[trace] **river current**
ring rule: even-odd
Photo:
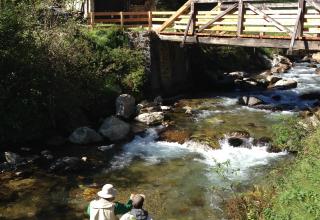
[[[270,137],[272,125],[278,122],[280,116],[295,114],[299,111],[315,105],[317,100],[307,100],[299,98],[303,94],[311,92],[320,91],[320,79],[315,73],[315,68],[307,67],[308,63],[298,63],[287,73],[280,74],[282,78],[290,78],[298,81],[298,87],[290,90],[278,90],[254,92],[240,92],[208,94],[178,101],[180,106],[191,106],[194,111],[193,115],[188,115],[182,110],[169,113],[169,118],[176,122],[175,126],[178,131],[188,131],[191,135],[191,140],[181,144],[159,140],[158,132],[162,127],[151,127],[144,134],[138,135],[129,143],[124,144],[115,154],[113,148],[102,153],[109,156],[112,151],[112,157],[101,172],[79,177],[72,185],[67,187],[57,186],[54,191],[40,193],[49,193],[48,199],[52,206],[50,210],[43,210],[43,214],[38,219],[47,215],[46,219],[83,219],[83,213],[87,202],[83,197],[90,187],[107,183],[113,183],[119,192],[118,199],[124,202],[131,193],[142,193],[146,195],[145,207],[155,219],[174,220],[226,219],[226,214],[222,203],[234,193],[251,189],[254,184],[262,183],[268,174],[282,162],[290,157],[287,152],[272,153],[267,151],[268,145],[258,144],[253,140],[263,137]],[[255,109],[238,105],[237,101],[240,96],[249,94],[258,97],[269,104],[282,106],[283,110],[274,112],[269,110]],[[0,208],[0,212],[4,213],[17,208],[32,206],[33,201],[40,199],[38,194],[35,192],[24,199]],[[228,134],[235,131],[247,131],[250,135],[240,147],[231,147],[228,141]],[[211,141],[219,144],[219,149],[215,149],[210,146]],[[6,219],[18,219],[8,214]],[[37,178],[44,182],[53,180]],[[229,186],[235,186],[232,190]],[[65,206],[69,209],[60,208]]]

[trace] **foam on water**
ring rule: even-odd
[[[111,170],[123,168],[131,163],[135,157],[143,160],[148,164],[156,164],[162,161],[178,158],[182,158],[193,153],[195,161],[196,160],[206,164],[210,167],[217,165],[217,163],[221,163],[229,161],[232,169],[238,169],[242,177],[246,176],[246,171],[251,167],[268,164],[268,162],[272,159],[280,157],[287,154],[285,152],[277,153],[271,153],[267,152],[267,146],[254,146],[251,139],[247,140],[246,147],[239,147],[235,148],[229,145],[227,139],[220,140],[221,149],[215,150],[209,146],[193,141],[189,141],[183,144],[175,143],[171,143],[163,141],[156,141],[158,136],[156,130],[157,129],[149,128],[145,137],[136,136],[134,140],[123,147],[123,152],[111,161]]]

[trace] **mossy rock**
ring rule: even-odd
[[[163,140],[170,142],[176,142],[180,144],[182,144],[186,142],[186,141],[190,139],[190,137],[191,133],[188,131],[182,130],[174,130],[170,129],[165,131],[160,135],[160,139]]]

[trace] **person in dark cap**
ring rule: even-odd
[[[143,205],[145,198],[145,196],[141,194],[137,194],[133,196],[132,200],[132,204],[133,208],[127,213],[120,218],[120,220],[152,220],[152,219],[147,211],[143,209]]]

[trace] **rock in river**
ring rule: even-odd
[[[128,119],[135,113],[136,109],[135,103],[135,99],[133,96],[126,94],[121,94],[116,100],[116,115],[124,118]]]
[[[282,89],[282,90],[296,88],[297,86],[297,81],[296,81],[292,79],[282,79],[278,81],[273,85],[272,84],[271,88]]]
[[[23,158],[19,155],[15,153],[11,152],[5,152],[5,158],[8,163],[13,165],[17,165],[23,161]]]
[[[102,141],[103,139],[96,131],[88,127],[79,127],[81,128],[77,128],[69,137],[69,141],[72,143],[77,144],[86,144],[98,142]]]
[[[127,123],[121,120],[116,117],[112,116],[111,116],[107,118],[106,118],[100,128],[99,131],[102,135],[112,141],[117,141],[122,140],[126,138],[130,131],[130,125]]]
[[[153,112],[149,113],[144,113],[139,115],[134,119],[140,122],[144,123],[148,125],[151,125],[161,123],[164,118],[164,116],[163,112]]]
[[[242,96],[244,97],[239,98],[238,103],[241,105],[254,106],[258,105],[263,104],[265,103],[261,100],[255,97],[251,96]]]
[[[230,146],[237,147],[241,146],[243,144],[243,140],[240,138],[234,137],[232,137],[228,139],[228,142]]]
[[[79,158],[75,157],[67,157],[60,158],[55,161],[50,167],[50,170],[53,171],[58,171],[62,170],[66,171],[71,170],[76,170],[80,169],[82,164],[80,163],[82,162]]]

